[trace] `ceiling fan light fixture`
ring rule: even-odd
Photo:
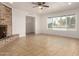
[[[37,8],[41,9],[44,7],[40,6]]]
[[[69,2],[68,5],[71,5],[73,3]]]

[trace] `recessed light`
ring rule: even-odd
[[[68,5],[71,5],[73,3],[69,2]]]
[[[8,2],[12,4],[14,2]]]

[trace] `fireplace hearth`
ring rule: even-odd
[[[7,25],[0,25],[0,39],[5,38],[7,35]]]

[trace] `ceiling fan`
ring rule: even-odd
[[[41,9],[45,8],[43,7],[49,8],[49,6],[45,4],[47,3],[45,2],[35,2],[31,3],[37,6],[33,6],[33,8],[37,7]]]

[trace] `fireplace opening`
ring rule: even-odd
[[[0,39],[5,38],[7,35],[7,25],[0,25]]]

